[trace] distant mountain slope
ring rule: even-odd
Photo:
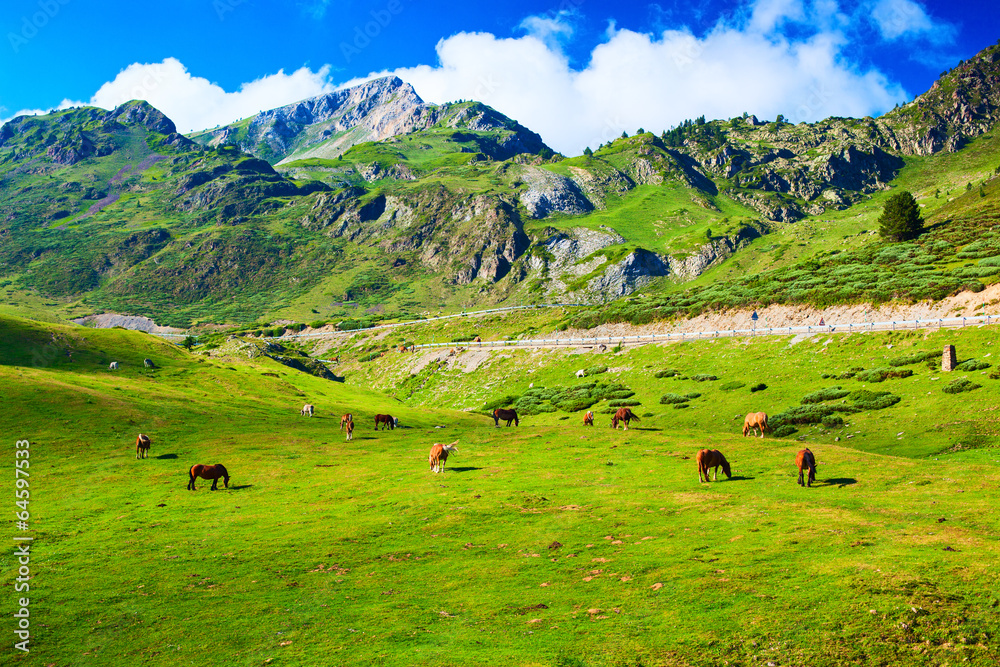
[[[640,130],[573,158],[552,154],[538,135],[488,106],[472,101],[427,106],[399,79],[387,79],[262,114],[256,121],[198,137],[207,147],[179,135],[168,118],[144,102],[130,102],[112,111],[82,108],[13,120],[0,130],[0,305],[26,299],[76,317],[103,310],[149,316],[161,324],[185,326],[193,322],[250,321],[279,314],[304,320],[355,315],[344,302],[359,302],[373,313],[411,313],[431,307],[561,299],[599,304],[638,292],[654,295],[660,314],[759,300],[932,298],[993,281],[995,249],[987,230],[975,230],[975,216],[943,216],[962,200],[994,221],[997,101],[1000,70],[996,46],[943,76],[919,101],[877,119],[831,118],[812,124],[761,121],[751,115],[723,121],[698,118],[657,134]],[[925,239],[935,247],[911,253],[885,271],[862,270],[883,248],[871,235],[883,199],[896,186],[913,190],[935,228]],[[800,264],[827,253],[858,259],[842,266],[832,261]],[[386,133],[383,140],[354,143],[374,132]],[[987,263],[958,267],[967,256]],[[979,233],[982,248],[966,250]],[[879,282],[892,273],[891,290]],[[277,164],[241,151],[240,145]]]
[[[191,135],[192,140],[206,146],[232,145],[274,164],[289,160],[311,158],[336,158],[351,147],[362,143],[389,139],[444,122],[454,127],[462,126],[477,131],[502,130],[513,138],[508,149],[496,152],[493,157],[505,159],[521,152],[535,153],[547,149],[538,135],[482,104],[471,113],[467,106],[457,113],[452,104],[434,105],[424,103],[411,85],[394,76],[375,79],[356,86],[267,111],[234,124]]]

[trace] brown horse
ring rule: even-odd
[[[354,424],[353,420],[346,422],[346,441],[351,441],[353,437]]]
[[[584,416],[583,423],[586,427],[586,425],[593,426],[594,424],[594,415],[592,411],[587,411]]]
[[[796,459],[796,464],[799,468],[798,483],[801,486],[810,486],[816,480],[817,466],[814,454],[808,448],[798,452]],[[808,468],[808,476],[807,483],[804,479],[804,471]]]
[[[194,464],[189,471],[189,482],[187,486],[188,490],[195,490],[195,481],[197,477],[214,480],[210,490],[217,490],[217,483],[220,478],[224,478],[225,487],[228,488],[228,482],[230,477],[225,467],[221,464],[208,465],[202,464]]]
[[[633,413],[629,407],[622,407],[616,412],[612,418],[612,422],[611,424],[612,428],[617,429],[620,421],[624,423],[624,430],[628,430],[630,421],[635,420],[633,421],[640,422],[639,418]]]
[[[519,425],[518,415],[514,409],[504,409],[498,408],[493,411],[493,415],[495,422],[495,426],[499,426],[499,420],[506,420],[506,426],[510,427],[512,420],[515,426]]]
[[[429,456],[430,470],[436,473],[443,472],[444,467],[450,452],[457,452],[457,441],[450,444],[445,444],[435,443],[431,448]]]
[[[348,414],[343,415],[340,422],[341,430],[343,431],[347,423],[353,422],[353,415],[350,413],[346,413]]]
[[[755,429],[759,429],[759,437],[763,438],[764,431],[770,431],[767,421],[767,414],[763,412],[756,413],[748,413],[745,418],[743,429],[743,435],[747,436],[748,433],[752,432],[756,433]]]
[[[717,480],[718,470],[720,465],[727,478],[731,478],[731,472],[730,465],[721,452],[714,450],[703,449],[698,452],[696,457],[699,473],[699,482],[709,482],[708,472],[710,468],[714,468],[714,479]]]
[[[391,416],[382,414],[375,414],[375,430],[379,430],[379,425],[382,424],[384,431],[386,427],[393,431],[398,421]]]
[[[140,433],[137,438],[136,443],[136,459],[144,458],[148,458],[148,454],[151,444],[149,436]]]

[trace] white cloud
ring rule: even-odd
[[[518,28],[525,31],[528,35],[537,38],[551,47],[555,47],[563,41],[571,38],[574,32],[574,28],[571,21],[575,17],[574,13],[568,10],[563,10],[550,16],[533,15],[523,19]]]
[[[64,100],[59,108],[86,104],[108,109],[133,99],[144,99],[174,121],[179,131],[184,133],[230,123],[259,112],[332,91],[334,87],[329,80],[330,66],[324,66],[315,72],[304,66],[288,75],[282,71],[242,84],[237,92],[229,92],[204,78],[193,76],[178,59],[168,58],[159,63],[135,63],[122,70],[113,80],[102,85],[88,102]],[[14,115],[21,115],[45,112],[38,110],[23,110]]]
[[[530,34],[519,38],[500,38],[488,33],[459,33],[437,44],[438,65],[398,69],[392,73],[411,83],[425,100],[436,103],[465,98],[481,100],[536,131],[555,149],[571,156],[639,127],[658,132],[691,117],[730,118],[746,111],[771,120],[780,113],[794,122],[818,120],[832,115],[861,116],[883,112],[910,96],[876,69],[863,70],[851,64],[849,40],[834,26],[845,20],[833,2],[816,3],[822,13],[804,12],[799,0],[762,0],[738,26],[721,23],[701,38],[685,30],[668,30],[652,35],[609,27],[607,40],[594,48],[584,69],[573,69],[561,50]],[[805,37],[787,38],[781,28],[785,22],[801,20],[813,26]]]
[[[906,35],[912,35],[931,32],[935,26],[920,5],[910,0],[879,0],[871,10],[871,17],[884,39],[894,40]]]

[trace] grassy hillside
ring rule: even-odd
[[[819,483],[806,490],[795,485],[796,440],[742,438],[730,414],[763,407],[773,413],[821,387],[862,383],[817,377],[846,365],[875,366],[923,349],[941,349],[939,336],[845,336],[831,341],[732,341],[642,348],[615,355],[534,355],[528,376],[520,352],[473,371],[440,370],[406,402],[380,396],[365,387],[397,380],[404,354],[347,367],[347,384],[324,381],[263,359],[207,358],[131,331],[74,329],[4,317],[0,322],[0,382],[8,407],[1,419],[4,432],[31,440],[32,658],[46,664],[172,663],[205,660],[237,665],[404,664],[640,665],[781,664],[994,664],[996,627],[992,564],[997,557],[995,420],[967,407],[995,405],[998,381],[970,374],[983,387],[967,394],[945,395],[929,369],[878,384],[903,398],[894,408],[850,415],[853,440],[801,428],[819,459]],[[577,383],[570,371],[583,359],[612,367],[594,378],[628,384],[651,413],[629,432],[582,428],[577,412],[526,416],[519,428],[495,429],[486,417],[448,410],[536,387],[565,388]],[[699,485],[692,456],[701,447],[720,448],[733,463],[733,479]],[[185,490],[187,466],[195,462],[225,463],[232,475],[229,490]],[[986,330],[949,332],[962,358],[992,359]],[[460,448],[442,476],[426,470],[429,443],[457,440]],[[661,392],[703,393],[682,410],[652,404]],[[375,433],[369,424],[375,411],[399,415],[403,429]],[[354,411],[359,428],[348,446],[337,429],[341,412]],[[154,438],[149,460],[134,460],[134,437],[141,430]],[[985,439],[956,449],[958,436],[986,424]],[[296,414],[306,400],[317,406],[312,420]],[[957,415],[938,424],[910,414]],[[0,562],[8,573],[17,565],[6,552]],[[155,359],[159,370],[142,369],[143,357]],[[693,381],[698,374],[718,373],[719,380]],[[769,384],[763,392],[748,393],[756,380]],[[106,370],[110,359],[123,364],[118,374]],[[668,367],[679,375],[650,378]],[[720,388],[739,379],[743,388]]]

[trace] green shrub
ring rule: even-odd
[[[981,387],[981,385],[976,384],[965,378],[957,379],[951,382],[942,389],[946,393],[953,394],[972,391]]]
[[[760,383],[755,385],[750,389],[751,393],[752,393],[760,391],[767,389],[767,385],[763,383]]]
[[[699,398],[702,394],[695,392],[692,393],[684,394],[684,398],[689,400],[693,400]]]
[[[850,391],[844,390],[839,386],[835,386],[808,394],[800,400],[802,404],[813,404],[842,398],[850,394]]]
[[[999,368],[989,373],[988,377],[995,380],[1000,379],[1000,368]],[[206,344],[205,349],[211,349]]]
[[[821,421],[822,425],[827,428],[839,428],[843,427],[844,423],[843,419],[838,415],[828,415],[823,417]]]
[[[514,404],[519,398],[515,393],[514,395],[505,395],[489,401],[484,404],[483,410],[489,413],[498,408],[505,408]]]
[[[689,399],[680,395],[672,393],[668,393],[660,397],[660,404],[679,404],[687,402]]]
[[[630,397],[635,395],[635,392],[627,389],[614,389],[616,390],[607,391],[603,393],[603,398],[612,399],[626,399]]]
[[[650,412],[646,412],[641,415],[641,417],[646,418],[653,417],[654,415],[654,413]]]
[[[601,374],[607,372],[608,368],[607,366],[594,366],[584,370],[585,376],[591,376]]]
[[[692,380],[699,382],[709,381],[713,381],[718,380],[718,377],[714,375],[704,374],[698,374],[691,377]]]
[[[940,359],[941,353],[939,352],[915,352],[908,355],[888,361],[889,365],[893,367],[897,367],[919,363],[924,361]]]
[[[903,378],[912,376],[913,371],[909,369],[876,368],[860,372],[854,377],[861,382],[868,382],[877,383],[882,382],[890,378]]]
[[[655,375],[656,378],[664,378],[673,377],[679,375],[679,371],[672,369],[667,369],[665,370],[658,371]]]
[[[793,426],[789,424],[785,424],[773,429],[772,434],[775,437],[783,438],[791,435],[797,432],[797,429]]]
[[[723,384],[719,388],[724,391],[730,391],[738,389],[746,386],[744,382],[738,381],[734,381]]]
[[[796,406],[776,415],[769,419],[769,425],[775,427],[787,424],[809,424],[820,423],[824,417],[834,411],[829,406],[813,405],[807,405],[805,406]]]
[[[973,359],[969,359],[959,364],[954,367],[954,371],[969,372],[983,370],[990,368],[991,364],[984,361]]]
[[[608,407],[633,407],[641,405],[641,401],[627,400],[613,400],[608,402]]]
[[[317,320],[309,323],[309,327],[315,329],[321,328],[327,324],[327,321],[321,320]]]
[[[849,400],[853,402],[853,407],[859,411],[878,410],[887,408],[900,402],[901,398],[886,391],[879,392],[861,389],[853,392],[848,396]]]
[[[686,403],[676,403],[671,406],[675,409],[679,409],[688,408],[690,404]]]

